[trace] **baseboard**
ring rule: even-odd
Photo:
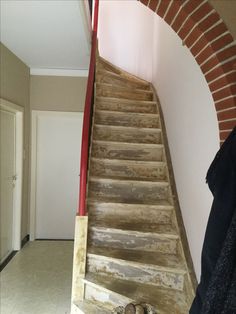
[[[29,240],[29,234],[27,234],[21,241],[21,250]]]
[[[12,251],[9,255],[0,265],[0,272],[4,269],[14,256],[15,256],[18,251]]]

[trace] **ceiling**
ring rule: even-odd
[[[85,5],[85,1],[75,0],[1,0],[1,42],[6,46],[34,71],[40,71],[57,69],[57,70],[80,70],[78,71],[88,70],[89,65],[90,45],[90,23],[88,9]]]

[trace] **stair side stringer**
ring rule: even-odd
[[[160,116],[160,126],[162,130],[162,142],[165,148],[164,151],[164,158],[166,162],[167,166],[167,174],[168,180],[172,194],[173,201],[173,205],[175,209],[172,216],[173,223],[175,226],[180,236],[180,240],[178,246],[179,253],[183,258],[187,270],[188,270],[186,275],[188,280],[185,281],[185,290],[189,305],[191,306],[195,293],[197,285],[197,280],[192,259],[189,247],[186,230],[184,224],[177,192],[177,189],[175,181],[173,167],[171,159],[166,128],[165,126],[163,112],[161,107],[160,102],[153,84],[150,83],[151,90],[153,91],[154,101],[156,102],[158,111]]]

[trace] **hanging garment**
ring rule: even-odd
[[[214,198],[208,222],[202,251],[201,272],[201,277],[192,306],[189,313],[192,314],[236,314],[236,128],[233,130],[218,152],[208,171],[206,179]]]

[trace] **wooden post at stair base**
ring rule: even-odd
[[[76,216],[75,231],[74,253],[73,264],[72,290],[72,304],[75,302],[82,301],[84,298],[84,284],[83,280],[85,277],[86,263],[87,243],[88,221],[88,217],[86,216]]]

